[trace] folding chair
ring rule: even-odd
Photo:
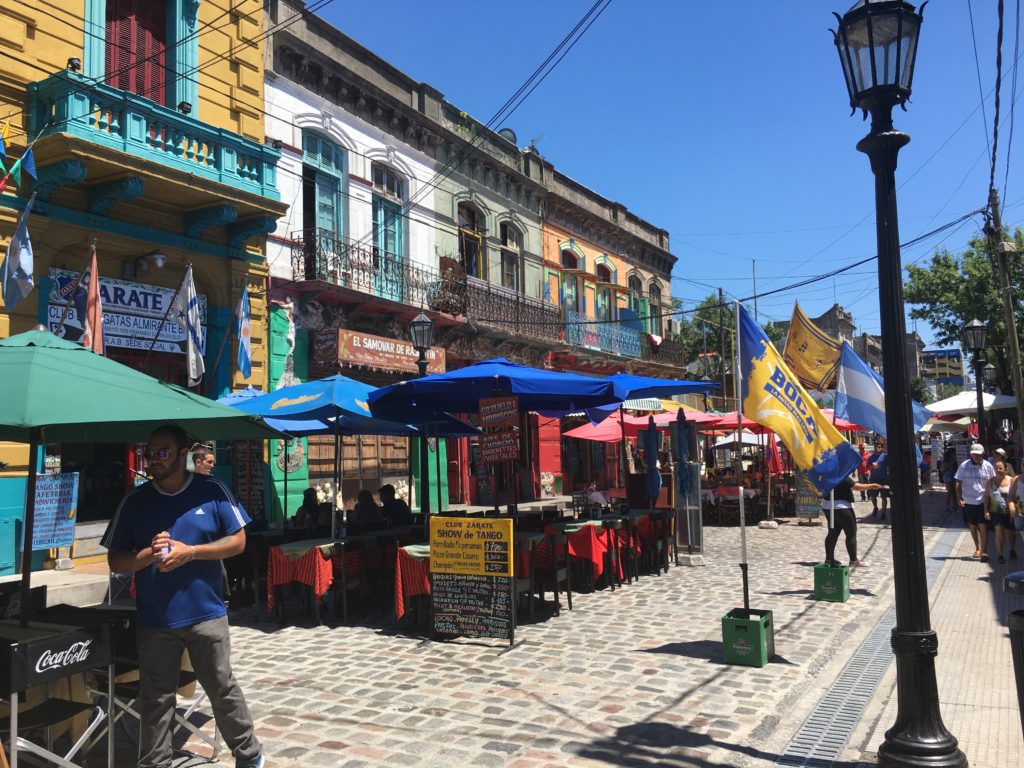
[[[86,703],[76,702],[61,698],[53,698],[48,696],[44,701],[28,709],[20,712],[13,710],[11,715],[0,719],[0,730],[12,733],[12,751],[27,752],[49,763],[67,768],[77,768],[77,763],[70,762],[88,742],[91,746],[90,738],[93,733],[106,719],[106,715],[102,708]],[[56,725],[87,712],[93,712],[92,717],[81,735],[71,745],[70,749],[63,754],[53,752],[54,747],[52,729]],[[23,733],[45,731],[46,748],[20,735]],[[16,702],[18,696],[12,696],[12,703]]]
[[[219,730],[214,720],[214,733],[212,738],[189,720],[207,697],[189,663],[189,669],[181,668],[177,696],[187,700],[179,703],[175,710],[172,731],[172,739],[183,730],[212,747],[211,762],[216,761],[222,749]],[[96,737],[90,744],[90,749],[106,732],[106,728],[115,725],[123,716],[127,715],[141,722],[141,715],[134,706],[140,695],[137,660],[120,658],[115,663],[114,700],[113,704],[115,712],[110,723],[100,730]],[[106,695],[107,687],[106,670],[97,670],[97,694]],[[187,754],[184,750],[174,749],[178,754]]]

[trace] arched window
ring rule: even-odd
[[[478,212],[468,204],[463,203],[458,206],[457,213],[459,232],[459,254],[460,262],[466,274],[477,278],[486,279],[485,257],[483,245],[483,230]]]
[[[520,279],[522,240],[519,230],[509,222],[501,222],[500,227],[501,251],[501,283],[503,287],[518,291],[520,287]]]

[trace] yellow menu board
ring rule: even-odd
[[[440,573],[485,576],[502,576],[511,577],[513,573],[513,521],[509,519],[471,518],[437,516],[430,519],[430,569],[432,573]]]

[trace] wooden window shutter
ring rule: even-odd
[[[114,87],[132,92],[161,104],[165,104],[166,64],[166,3],[159,0],[107,0],[106,46],[107,82]]]

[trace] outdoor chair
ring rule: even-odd
[[[545,591],[549,586],[553,594],[556,615],[560,615],[560,600],[559,593],[560,585],[564,583],[568,607],[572,611],[572,580],[570,559],[566,534],[560,530],[549,534],[536,545],[532,562],[535,584],[539,600],[543,603]]]
[[[518,609],[525,594],[528,602],[528,614],[531,620],[534,618],[534,594],[536,590],[536,557],[537,543],[536,539],[531,539],[527,547],[515,550],[515,585],[516,609]]]
[[[641,549],[640,536],[637,517],[628,516],[623,518],[621,527],[615,531],[618,537],[619,548],[627,585],[631,584],[634,579],[639,580]]]
[[[584,517],[587,512],[587,507],[586,492],[578,491],[572,494],[572,508],[573,516],[578,519]]]
[[[345,542],[337,542],[335,546],[332,558],[333,581],[330,588],[334,595],[334,610],[336,615],[339,601],[341,605],[342,623],[348,623],[348,612],[349,592],[356,592],[360,597],[361,606],[367,580],[365,566],[364,549],[358,546],[350,545]]]
[[[722,496],[717,500],[718,516],[718,521],[720,526],[730,526],[739,524],[739,510],[740,502],[738,496]]]
[[[213,737],[203,731],[190,720],[207,698],[207,694],[198,683],[195,673],[191,670],[182,669],[179,674],[179,685],[178,689],[179,703],[175,710],[172,728],[172,738],[195,736],[212,748],[211,762],[216,762],[222,749],[219,730],[214,722]],[[115,674],[113,714],[110,722],[106,722],[91,741],[87,751],[104,737],[106,730],[127,715],[141,722],[141,717],[134,704],[140,696],[137,659],[119,655],[115,660]],[[96,682],[95,695],[105,696],[108,689],[106,668],[95,670]],[[175,747],[175,752],[179,754],[191,754]],[[134,656],[134,651],[129,651],[130,656]]]
[[[612,590],[622,586],[621,567],[621,555],[619,533],[623,527],[622,520],[607,520],[602,523],[603,534],[605,538],[606,550],[604,554],[604,574],[605,582]]]
[[[17,751],[29,753],[46,762],[61,766],[74,765],[70,762],[89,741],[92,734],[105,721],[105,714],[101,708],[87,703],[77,702],[61,698],[47,698],[30,708],[19,712],[17,718],[17,734],[11,734],[12,741],[16,740]],[[61,754],[53,752],[54,746],[51,734],[51,728],[71,718],[91,712],[92,716],[83,733],[72,743],[67,751]],[[11,729],[10,716],[0,718],[0,729],[9,733]],[[20,735],[34,732],[41,732],[45,734],[43,739],[30,740]],[[45,742],[45,747],[39,745],[39,741]]]

